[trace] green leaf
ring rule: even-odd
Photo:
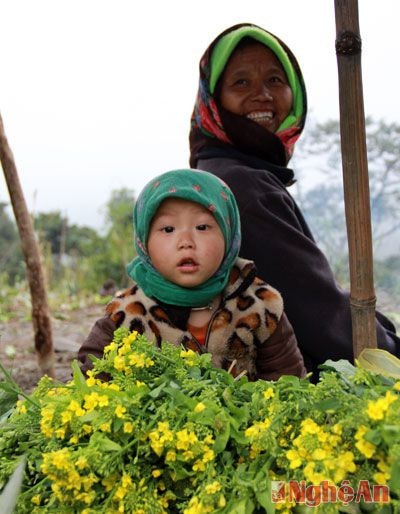
[[[229,510],[225,511],[230,513],[228,514],[252,514],[254,511],[254,503],[249,497],[245,497],[238,501],[235,501],[233,505],[229,505]]]
[[[88,394],[90,391],[90,389],[86,382],[86,379],[81,370],[77,361],[75,360],[71,363],[71,367],[73,372],[73,379],[74,383],[78,390],[79,391],[83,394]]]
[[[4,390],[0,390],[0,416],[7,412],[15,406],[18,399],[18,393],[14,390],[7,390],[6,386],[8,385],[6,384],[0,384],[0,387]]]
[[[318,402],[315,403],[315,408],[318,410],[326,412],[333,411],[340,409],[342,403],[341,399],[337,398],[330,398],[332,399],[328,399]]]
[[[323,370],[327,370],[332,369],[347,379],[351,378],[355,375],[356,369],[348,360],[341,359],[337,361],[334,361],[329,359],[319,366],[319,369]]]
[[[102,451],[107,452],[121,451],[122,447],[117,443],[108,438],[106,435],[97,432],[93,434],[90,440],[90,445],[95,446]]]
[[[214,450],[217,454],[224,450],[229,439],[230,435],[230,426],[231,426],[229,418],[225,412],[221,412],[215,416],[214,421],[214,428],[216,432],[216,437],[214,445]]]
[[[25,456],[23,457],[13,473],[0,496],[0,510],[1,514],[12,514],[14,510],[20,491],[23,479],[26,462]]]

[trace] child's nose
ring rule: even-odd
[[[194,248],[195,246],[195,244],[193,238],[187,233],[183,234],[182,234],[179,240],[178,244],[178,248],[181,249],[190,248]]]

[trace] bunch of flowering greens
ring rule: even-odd
[[[4,486],[23,456],[26,460],[25,476],[16,511],[20,514],[53,513],[111,514],[118,513],[147,514],[177,513],[190,514],[217,513],[231,514],[316,513],[362,512],[367,509],[384,514],[399,511],[400,473],[400,383],[365,370],[327,362],[318,385],[286,375],[275,382],[236,380],[226,371],[212,368],[209,354],[200,355],[165,343],[160,350],[143,337],[118,328],[102,359],[95,359],[93,370],[83,377],[77,364],[73,363],[73,379],[65,385],[44,377],[32,395],[19,402],[13,412],[0,426],[0,489]],[[374,502],[364,495],[357,503],[344,502],[340,494],[327,504],[300,494],[294,497],[285,489],[285,496],[277,500],[273,493],[274,484],[303,483],[310,485],[327,484],[340,488],[344,484],[356,491],[360,481],[383,485],[390,490],[390,497]]]

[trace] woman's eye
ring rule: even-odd
[[[271,83],[284,83],[284,81],[282,77],[277,75],[275,76],[270,77],[268,81]]]
[[[248,84],[248,80],[243,78],[239,79],[237,79],[234,83],[234,85],[240,86],[244,86]]]
[[[197,230],[203,231],[207,230],[208,227],[209,229],[209,225],[207,224],[201,224],[196,226]]]
[[[167,233],[172,233],[174,231],[174,227],[172,226],[166,226],[162,228],[161,231]]]

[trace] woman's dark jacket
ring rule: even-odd
[[[236,196],[241,217],[242,235],[241,257],[255,261],[260,277],[275,286],[282,294],[285,304],[285,311],[293,327],[308,370],[315,371],[317,366],[328,359],[344,359],[353,360],[352,343],[352,333],[349,294],[338,286],[325,256],[317,246],[299,208],[285,186],[294,176],[290,169],[241,152],[232,146],[220,144],[206,144],[197,154],[197,168],[211,172],[226,182]],[[380,321],[376,322],[378,346],[398,356],[400,352],[400,340],[395,334],[394,326],[382,314],[376,313]]]

